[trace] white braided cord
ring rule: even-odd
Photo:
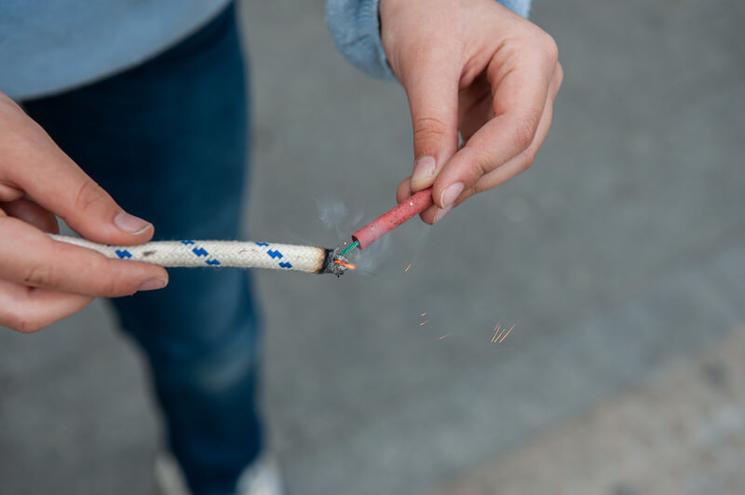
[[[93,250],[109,258],[116,259],[140,261],[166,267],[213,267],[258,268],[317,273],[323,269],[326,258],[326,249],[319,247],[269,243],[263,242],[217,241],[184,240],[180,241],[157,241],[135,246],[113,246],[96,243],[80,238],[57,235],[51,235],[54,240]]]

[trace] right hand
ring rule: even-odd
[[[101,243],[120,245],[132,245],[146,242],[152,238],[154,230],[150,223],[126,213],[104,190],[82,171],[22,109],[4,94],[0,93],[0,325],[22,332],[33,332],[82,309],[95,297],[115,297],[166,287],[169,275],[162,267],[138,262],[111,260],[94,251],[54,241],[47,234],[59,231],[55,215],[60,217],[74,230],[87,239]]]

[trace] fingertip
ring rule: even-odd
[[[409,198],[412,194],[410,182],[410,177],[405,178],[398,186],[396,193],[396,200],[398,204],[404,201]]]
[[[433,202],[437,207],[442,208],[444,206],[442,202],[444,190],[455,180],[450,177],[452,174],[450,169],[447,166],[438,176],[434,183],[432,187],[432,194]]]
[[[430,156],[423,156],[416,160],[410,183],[411,191],[416,192],[430,187],[436,178],[437,168],[437,163],[434,157]]]
[[[159,266],[146,263],[140,263],[144,270],[144,272],[140,278],[140,282],[136,292],[158,290],[167,287],[169,283],[169,272],[164,268]]]
[[[148,242],[152,240],[155,234],[155,228],[153,224],[149,224],[147,228],[142,232],[136,235],[138,244],[144,243]]]
[[[433,199],[438,207],[443,210],[449,210],[454,206],[456,201],[464,191],[466,185],[462,182],[453,182],[453,183],[442,185],[438,191],[434,191]]]
[[[433,222],[433,224],[436,224],[440,222],[449,212],[452,208],[448,208],[442,209],[443,208],[438,208],[434,215]]]
[[[481,168],[475,158],[474,153],[466,148],[464,148],[456,154],[438,175],[434,183],[432,195],[434,203],[441,209],[448,209],[453,207],[463,192],[472,189],[473,185],[482,174]]]
[[[420,215],[421,220],[425,223],[433,226],[436,222],[436,218],[437,212],[441,209],[434,205],[432,205],[421,214]]]
[[[455,201],[453,207],[457,207],[459,206],[465,201],[469,198],[477,193],[476,189],[472,187],[473,188],[469,188],[465,189]]]
[[[85,232],[78,232],[84,237],[92,241],[106,244],[127,246],[143,244],[150,241],[155,236],[155,229],[153,224],[144,220],[124,212],[120,212],[112,220],[109,227],[91,232],[90,228],[86,229]]]
[[[165,288],[168,285],[168,281],[161,278],[153,278],[146,280],[139,285],[137,292],[142,292],[158,290]]]
[[[163,281],[164,281],[163,287],[167,287],[170,282],[170,278],[169,273],[165,268],[160,268],[161,273],[163,277]]]
[[[149,263],[115,260],[111,260],[117,265],[119,281],[112,290],[111,294],[101,294],[110,297],[121,297],[133,295],[139,292],[143,292],[159,290],[168,286],[169,280],[169,273],[163,268]]]
[[[154,226],[149,222],[142,220],[145,224],[137,226],[136,221],[129,221],[130,215],[123,212],[120,212],[110,217],[102,223],[98,222],[93,219],[85,223],[71,221],[64,219],[71,229],[78,233],[84,238],[94,242],[111,245],[117,245],[126,246],[142,244],[149,241],[153,238],[155,231]],[[120,214],[124,213],[124,217]]]
[[[113,219],[114,224],[119,230],[128,235],[133,236],[139,239],[149,240],[154,235],[154,228],[151,223],[143,219],[123,211],[118,212]]]

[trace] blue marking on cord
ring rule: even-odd
[[[132,258],[132,256],[131,252],[125,249],[116,249],[115,254],[121,259],[128,259]]]
[[[265,252],[271,259],[278,260],[284,258],[284,256],[282,252],[276,249],[269,249]],[[278,262],[278,266],[283,269],[292,269],[293,267],[292,263],[288,261]],[[264,242],[256,242],[256,245],[260,247],[269,247],[271,244]]]
[[[201,258],[206,258],[205,263],[210,266],[220,266],[221,262],[217,259],[212,257],[207,250],[200,246],[194,246],[191,250],[194,255]],[[277,260],[284,258],[283,252],[272,248],[266,250],[266,254],[272,259]],[[283,269],[292,269],[294,268],[292,263],[288,261],[278,262],[278,266]],[[255,245],[261,248],[269,248],[270,244],[266,242],[255,242]],[[181,243],[186,246],[195,245],[195,241],[191,240],[182,240]],[[118,255],[122,256],[117,252]]]
[[[200,258],[207,258],[203,261],[205,261],[206,265],[213,266],[220,266],[221,262],[217,259],[211,256],[209,252],[205,248],[200,246],[196,246],[196,242],[192,240],[182,240],[181,243],[186,246],[190,246],[194,245],[191,251],[194,255]]]

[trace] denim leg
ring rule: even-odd
[[[153,222],[158,239],[206,238],[211,239],[238,239],[241,235],[248,139],[247,102],[243,62],[233,6],[186,41],[140,66],[106,80],[57,96],[26,102],[25,107],[67,153],[129,211]],[[262,448],[261,422],[257,407],[257,376],[259,365],[259,323],[248,272],[234,270],[173,269],[168,288],[113,301],[123,328],[141,347],[147,357],[157,397],[165,420],[169,445],[181,465],[195,495],[232,493],[239,472],[254,460]]]

